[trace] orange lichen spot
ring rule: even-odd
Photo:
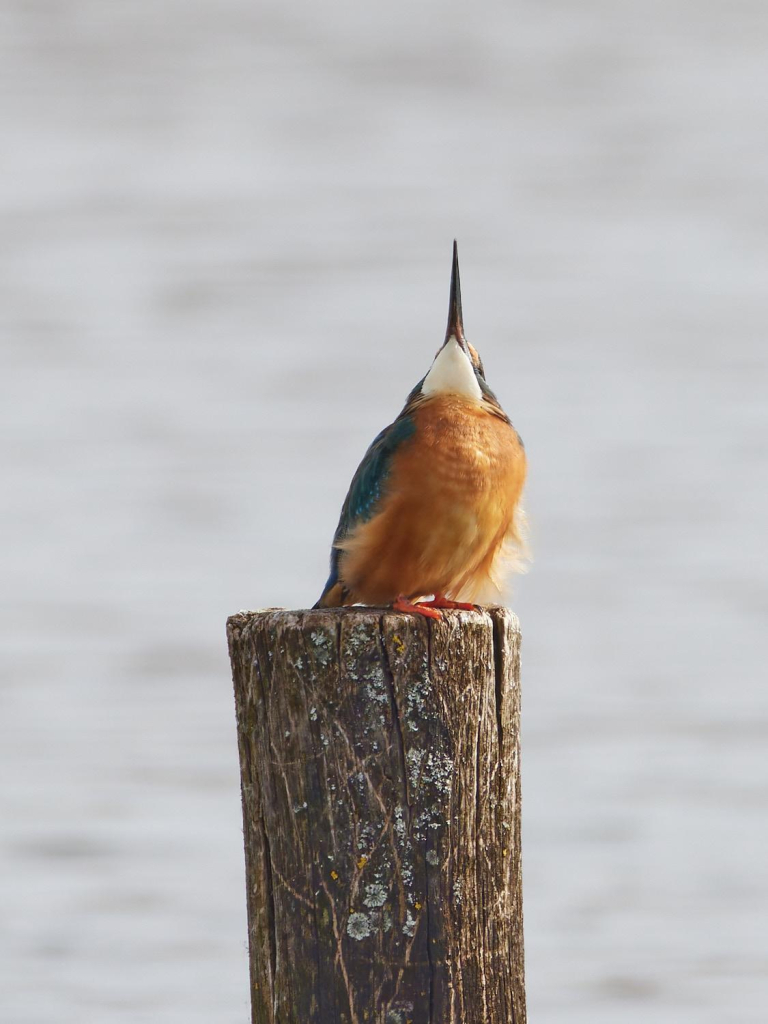
[[[368,860],[368,859],[364,854],[357,860],[357,865],[358,869],[362,870],[365,866]]]
[[[401,637],[396,633],[393,637],[393,644],[398,654],[401,655],[405,652],[405,645]]]
[[[421,910],[422,906],[421,902],[417,901],[416,901],[414,905],[416,910]]]
[[[335,881],[338,880],[339,876],[337,872],[333,869],[330,874],[331,874],[331,878]]]
[[[504,848],[502,851],[502,856],[506,857],[508,854],[508,849]]]

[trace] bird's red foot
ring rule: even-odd
[[[440,611],[431,607],[426,604],[410,602],[406,597],[399,596],[392,606],[393,610],[413,614],[421,615],[425,617],[440,620],[442,617]]]
[[[476,610],[476,606],[470,603],[456,602],[448,599],[443,595],[436,594],[431,601],[424,602],[424,606],[437,609],[450,609],[467,610],[472,611]]]

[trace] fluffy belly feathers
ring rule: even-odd
[[[516,513],[525,477],[525,455],[516,433],[509,423],[460,396],[440,396],[426,402],[414,412],[416,431],[395,457],[381,509],[374,518],[360,526],[341,543],[340,575],[353,600],[373,604],[387,604],[401,595],[412,597],[438,593],[457,599],[471,599],[491,580],[495,562],[505,540],[517,540]]]

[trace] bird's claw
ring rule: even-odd
[[[438,620],[442,618],[441,612],[435,608],[429,606],[428,604],[411,602],[407,598],[400,596],[392,605],[392,610],[412,614],[417,614],[424,617]]]
[[[441,595],[435,595],[433,599],[424,603],[425,607],[437,609],[451,609],[472,611],[476,611],[476,606],[470,603],[453,601]]]

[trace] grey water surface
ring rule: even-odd
[[[1,1024],[243,1024],[249,1018],[238,756],[223,622],[239,608],[310,605],[320,593],[336,517],[352,472],[370,440],[396,413],[443,338],[452,238],[460,239],[466,329],[529,450],[533,566],[510,598],[524,625],[524,858],[528,991],[532,1024],[762,1024],[768,1017],[767,542],[768,14],[764,3],[679,0],[355,5],[264,2],[8,0],[0,16],[0,1014]]]

